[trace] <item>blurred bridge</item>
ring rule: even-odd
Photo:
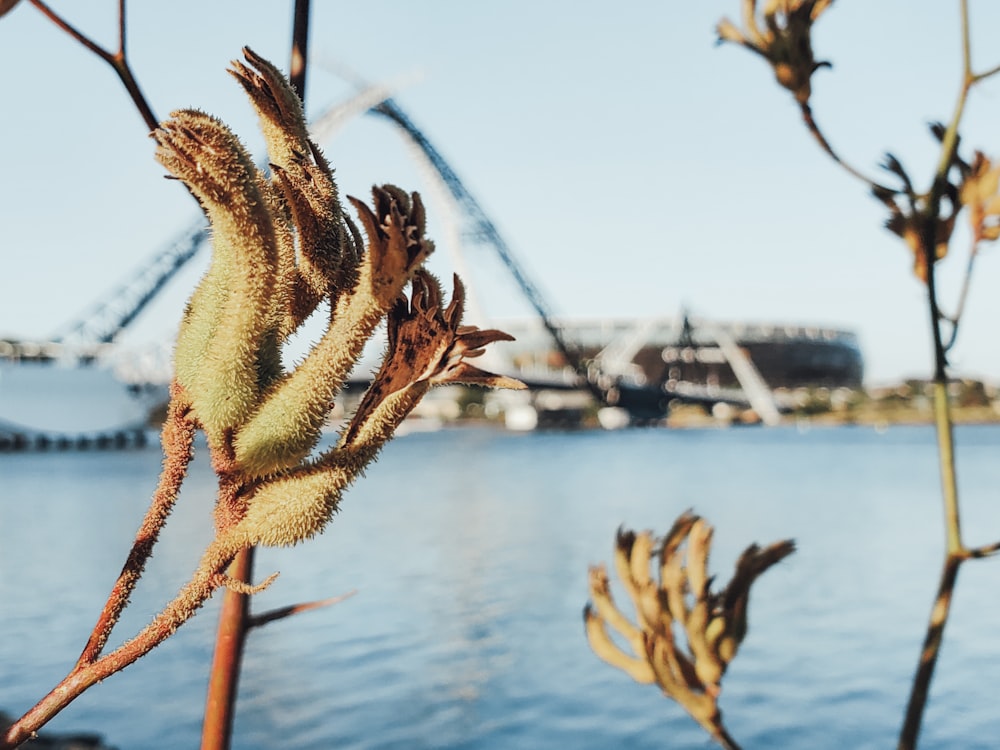
[[[779,412],[772,393],[777,380],[761,375],[753,348],[746,329],[716,324],[693,324],[685,317],[679,318],[605,322],[596,326],[557,320],[537,286],[533,283],[497,227],[431,141],[398,106],[387,86],[364,86],[354,97],[328,110],[310,126],[315,141],[323,143],[352,118],[365,112],[390,121],[410,145],[414,157],[438,190],[452,200],[442,210],[446,231],[492,248],[535,312],[534,330],[543,332],[541,339],[528,328],[514,332],[521,341],[506,364],[491,362],[490,366],[526,381],[536,394],[554,391],[578,391],[601,405],[622,410],[633,423],[662,419],[673,400],[709,403],[724,401],[753,407],[764,422],[777,422]],[[86,313],[65,326],[49,343],[63,353],[106,349],[135,320],[205,244],[210,234],[201,218],[172,239],[161,252]],[[821,332],[803,337],[829,354],[830,362],[815,364],[812,376],[860,384],[860,355],[852,335],[841,332]],[[772,347],[796,337],[772,337]]]

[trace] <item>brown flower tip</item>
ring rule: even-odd
[[[811,76],[818,68],[831,66],[828,62],[816,62],[811,43],[812,26],[823,12],[832,4],[833,0],[767,0],[762,11],[762,24],[757,17],[757,0],[742,0],[743,30],[724,17],[717,25],[718,41],[737,43],[762,56],[772,66],[778,83],[789,90],[801,105],[807,104],[811,95]]]
[[[409,194],[392,184],[372,189],[374,211],[359,199],[347,196],[355,208],[368,239],[368,266],[370,270],[371,293],[385,309],[392,305],[408,279],[434,249],[433,243],[424,237],[425,215],[423,203],[418,193]]]
[[[247,64],[233,60],[229,72],[244,89],[258,113],[265,136],[270,160],[285,168],[296,154],[310,154],[318,151],[309,139],[301,102],[287,80],[278,68],[248,47],[242,49]]]
[[[440,283],[424,268],[414,271],[410,298],[400,295],[387,317],[387,334],[388,348],[382,366],[359,405],[345,438],[349,443],[389,397],[412,388],[425,391],[429,386],[450,383],[464,383],[499,388],[524,389],[525,385],[517,380],[477,368],[466,360],[484,354],[484,347],[493,342],[514,340],[509,334],[493,329],[481,330],[473,326],[461,326],[461,320],[464,310],[464,288],[458,277],[454,277],[454,289],[450,303],[444,307]]]
[[[482,356],[487,345],[499,341],[510,341],[514,338],[507,333],[493,329],[481,330],[474,326],[461,326],[465,296],[464,287],[456,274],[453,279],[453,292],[451,302],[444,309],[440,285],[427,271],[419,270],[413,277],[411,297],[408,308],[405,299],[389,315],[389,329],[390,351],[395,352],[392,358],[412,365],[410,376],[416,375],[412,382],[426,380],[432,384],[461,383],[501,388],[524,389],[525,385],[515,379],[485,371],[468,363],[468,359]]]

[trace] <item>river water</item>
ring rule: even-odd
[[[849,427],[513,434],[469,428],[397,438],[349,495],[326,534],[294,549],[262,551],[256,577],[280,570],[280,578],[254,602],[257,610],[358,590],[338,605],[271,624],[251,634],[241,686],[234,748],[579,748],[705,748],[713,746],[680,708],[599,661],[588,649],[581,624],[588,565],[609,560],[618,524],[664,532],[680,512],[691,507],[717,527],[711,565],[723,583],[743,546],[794,536],[799,550],[757,582],[751,602],[749,634],[723,683],[722,709],[730,732],[746,748],[893,748],[938,574],[943,538],[933,433],[929,427],[896,427],[883,432]],[[153,447],[126,453],[0,454],[0,709],[21,713],[61,678],[76,659],[122,561],[156,478],[161,455]],[[212,603],[153,654],[88,692],[49,725],[56,731],[98,731],[121,750],[196,747],[217,603]],[[963,568],[926,718],[921,748],[995,748],[1000,740],[1000,714],[994,686],[1000,678],[1000,561],[981,560]],[[117,635],[134,633],[180,586],[208,537],[213,478],[204,460],[197,460],[163,539]],[[968,544],[983,544],[1000,538],[1000,427],[968,427],[957,430],[964,523]]]

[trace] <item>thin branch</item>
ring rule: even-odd
[[[942,317],[938,305],[935,287],[937,230],[941,199],[947,186],[948,174],[953,165],[958,143],[958,130],[971,84],[969,26],[967,0],[960,0],[963,59],[963,83],[951,121],[942,137],[942,152],[928,198],[921,240],[925,254],[927,273],[927,298],[934,343],[935,370],[934,381],[935,424],[937,437],[945,520],[947,550],[937,596],[933,607],[898,742],[898,750],[915,750],[932,678],[950,611],[951,598],[960,565],[970,555],[962,543],[953,430],[948,392],[946,351],[941,334]]]
[[[260,614],[251,616],[248,623],[248,628],[253,629],[284,618],[304,612],[337,604],[355,595],[358,590],[352,590],[344,594],[326,599],[309,602],[273,609]]]
[[[158,127],[159,122],[146,100],[124,57],[116,57],[113,66],[118,74],[120,79],[131,97],[150,133]]]
[[[813,115],[811,107],[808,102],[802,102],[800,106],[803,121],[808,129],[825,153],[829,156],[839,165],[854,177],[866,183],[870,189],[877,189],[893,193],[898,192],[871,179],[842,159],[832,147],[822,132]]]
[[[945,316],[944,319],[951,324],[952,328],[948,340],[944,345],[945,352],[950,352],[956,341],[959,327],[963,314],[971,283],[976,258],[978,254],[979,244],[974,242],[969,255],[956,309],[952,316]]]
[[[938,590],[933,607],[919,662],[898,743],[898,750],[914,750],[920,730],[931,681],[943,638],[944,630],[949,614],[952,596],[959,568],[964,558],[950,554],[946,560]]]
[[[98,45],[66,21],[41,0],[28,0],[45,16],[58,27],[69,35],[89,50],[106,62],[113,65],[113,54]]]
[[[118,5],[118,53],[124,60],[126,53],[126,4],[125,0],[119,0]]]
[[[41,0],[29,0],[33,5],[58,27],[111,66],[115,71],[121,80],[149,131],[153,131],[158,126],[158,121],[141,90],[126,59],[125,0],[119,0],[118,28],[119,48],[116,53],[112,53],[97,44],[66,21]]]
[[[967,0],[962,0],[961,5],[963,60],[963,81],[951,120],[941,138],[941,152],[932,184],[927,199],[925,214],[927,218],[922,229],[922,243],[927,267],[927,296],[933,336],[935,361],[934,380],[938,383],[945,383],[947,379],[947,348],[944,344],[941,329],[942,315],[937,298],[935,274],[935,266],[937,259],[937,220],[940,214],[941,201],[948,184],[948,175],[954,163],[959,140],[958,131],[972,82],[970,58]]]
[[[967,0],[962,0],[959,4],[960,8],[960,17],[961,39],[963,67],[963,71],[966,82],[971,78],[971,46],[970,29]]]
[[[165,458],[159,481],[125,564],[110,594],[87,643],[77,663],[78,667],[92,663],[98,658],[140,578],[164,525],[175,504],[193,452],[195,425],[189,414],[189,405],[175,382],[171,387],[171,396],[161,438]]]
[[[992,544],[970,549],[967,550],[967,557],[976,559],[993,556],[995,554],[1000,551],[1000,541]]]
[[[972,83],[978,83],[1000,73],[1000,64],[982,73],[976,74],[972,76]]]
[[[294,10],[293,31],[289,82],[304,104],[305,98],[306,77],[308,56],[308,37],[310,14],[310,0],[295,0]]]

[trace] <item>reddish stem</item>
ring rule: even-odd
[[[246,636],[249,631],[249,596],[227,589],[224,595],[220,616],[204,714],[201,750],[223,750],[230,747],[235,711],[235,704]],[[230,567],[229,575],[236,580],[249,583],[252,575],[254,548],[250,547],[238,553]]]
[[[216,542],[208,548],[193,578],[150,624],[137,635],[114,651],[88,664],[77,664],[64,679],[23,716],[12,724],[0,741],[0,750],[14,748],[33,737],[36,732],[90,687],[133,663],[168,638],[199,609],[221,583],[220,573],[234,557],[236,551]]]
[[[110,594],[87,643],[77,663],[78,668],[92,663],[98,658],[140,578],[164,525],[175,504],[193,452],[195,425],[189,414],[190,407],[179,386],[175,382],[171,387],[171,397],[161,436],[164,464],[157,487],[124,566]]]

